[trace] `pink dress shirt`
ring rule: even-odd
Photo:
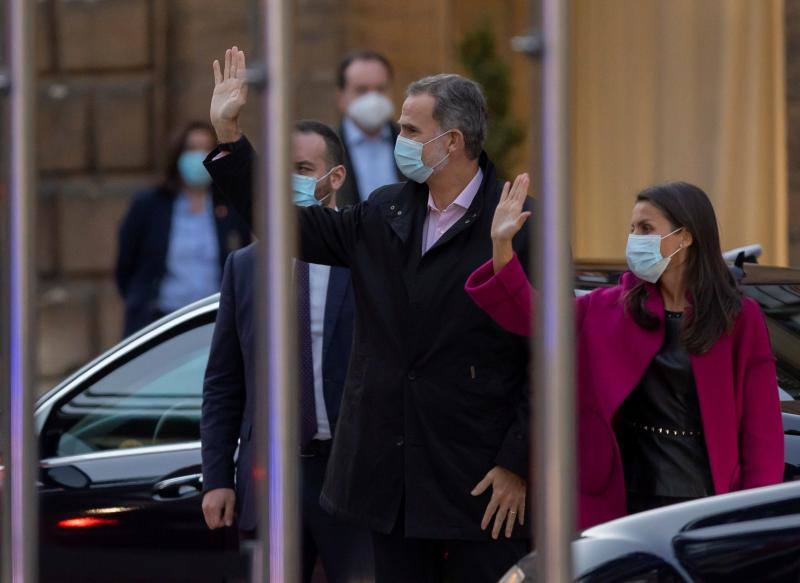
[[[423,255],[431,248],[441,236],[445,233],[465,215],[478,191],[482,182],[483,176],[483,171],[479,168],[476,174],[454,201],[443,210],[437,208],[430,193],[428,200],[428,209],[423,232]]]

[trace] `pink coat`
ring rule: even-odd
[[[575,316],[576,334],[578,425],[579,522],[581,529],[626,515],[626,498],[621,457],[612,424],[616,411],[637,385],[662,345],[664,337],[664,303],[655,286],[648,284],[647,308],[661,319],[661,327],[651,331],[641,328],[627,315],[622,302],[625,292],[640,282],[632,273],[626,273],[618,286],[599,289],[577,299]],[[703,429],[716,494],[779,483],[783,475],[783,435],[774,360],[763,316],[757,303],[746,297],[732,332],[720,338],[707,354],[690,356],[699,398]],[[472,272],[465,289],[475,302],[506,330],[522,335],[530,335],[533,290],[516,257],[495,276],[491,260]]]

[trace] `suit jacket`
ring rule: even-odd
[[[351,158],[344,124],[340,124],[338,132],[344,146],[345,154],[345,165],[347,173],[346,180],[342,187],[337,193],[337,205],[340,209],[360,202],[359,189],[356,175]],[[389,126],[391,131],[392,142],[396,141],[399,131],[397,124],[389,122]],[[396,167],[397,182],[406,180]]]
[[[656,330],[644,330],[624,311],[624,294],[640,281],[632,274],[627,272],[618,286],[594,292],[576,299],[576,316],[578,375],[579,527],[584,528],[626,515],[626,496],[622,462],[612,423],[616,411],[635,388],[664,342],[664,302],[655,285],[648,284],[647,309],[660,318],[661,324]],[[746,297],[732,332],[721,337],[709,351],[702,355],[690,355],[700,406],[704,437],[716,494],[777,483],[782,480],[784,464],[784,444],[774,360],[764,319],[756,302]],[[491,260],[472,275],[466,288],[471,297],[506,329],[521,334],[530,334],[532,288],[516,259],[494,276]]]
[[[162,280],[165,275],[175,197],[174,192],[162,187],[136,193],[120,227],[118,235],[118,253],[115,272],[117,286],[125,304],[124,336],[129,335],[153,321],[158,315],[158,299]],[[219,257],[221,269],[229,252],[250,242],[250,230],[247,224],[220,199],[218,193],[213,193],[214,213],[219,244]]]
[[[236,489],[238,522],[240,530],[255,529],[257,516],[254,495],[250,488],[253,450],[253,415],[256,405],[256,323],[254,301],[256,247],[252,245],[230,255],[225,265],[218,313],[204,382],[201,424],[202,462],[204,491],[223,487]],[[330,273],[325,309],[322,358],[323,390],[331,432],[335,435],[352,342],[354,301],[349,271],[335,266]],[[234,467],[234,456],[239,439],[238,461]]]
[[[386,186],[374,192],[369,200],[338,212],[318,206],[298,209],[300,257],[309,262],[350,267],[356,301],[355,336],[339,421],[321,499],[322,506],[333,515],[387,534],[394,527],[402,506],[405,536],[423,538],[486,540],[490,535],[479,528],[491,493],[474,498],[469,492],[497,464],[526,477],[528,468],[528,403],[527,370],[529,349],[527,340],[505,331],[471,301],[463,287],[469,274],[491,256],[490,224],[503,187],[485,153],[480,155],[484,179],[467,214],[426,253],[421,256],[423,224],[427,213],[428,187],[412,182]],[[207,167],[219,188],[237,208],[249,205],[254,152],[245,138],[230,155],[215,161],[207,160]],[[525,227],[514,240],[515,250],[527,259],[529,236]],[[514,536],[527,537],[527,527],[515,527]]]

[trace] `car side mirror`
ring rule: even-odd
[[[42,479],[43,483],[57,486],[69,489],[85,489],[91,484],[91,480],[87,474],[77,467],[73,465],[67,465],[63,466],[56,466],[42,469]]]

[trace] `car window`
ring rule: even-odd
[[[172,444],[199,440],[199,423],[201,407],[203,378],[210,348],[213,323],[207,323],[182,332],[150,347],[124,364],[82,388],[80,392],[54,408],[44,430],[42,456],[47,457],[73,455],[135,447]]]
[[[765,316],[772,346],[776,361],[778,384],[782,390],[782,400],[787,400],[787,396],[796,401],[800,400],[800,286],[789,284],[773,284],[769,285],[743,285],[744,293],[759,303]]]

